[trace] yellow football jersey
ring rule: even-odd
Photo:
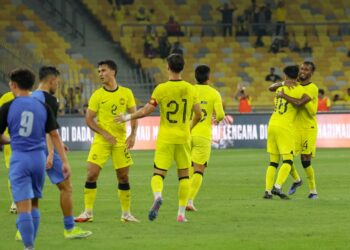
[[[221,121],[225,115],[223,108],[222,100],[220,95],[218,91],[208,85],[197,84],[195,87],[199,100],[202,112],[202,118],[200,122],[193,128],[191,132],[192,136],[197,136],[204,137],[211,140],[212,126],[212,120],[213,112],[215,112],[216,118],[217,121]]]
[[[15,98],[14,94],[10,91],[11,92],[8,92],[1,96],[0,101],[0,107],[5,103],[10,101],[14,99]]]
[[[160,111],[160,127],[157,139],[157,142],[160,142],[172,144],[183,144],[188,142],[190,138],[190,122],[193,105],[198,103],[198,97],[194,85],[182,80],[170,80],[157,86],[153,92],[150,103],[154,105],[159,105]]]
[[[128,88],[120,86],[115,90],[109,91],[102,87],[98,89],[94,92],[90,98],[88,108],[93,111],[96,112],[97,122],[100,127],[111,134],[116,137],[117,143],[116,145],[124,145],[126,138],[126,124],[122,123],[120,124],[114,121],[115,116],[120,114],[124,114],[128,109],[135,106],[135,100],[132,91]],[[106,142],[102,135],[95,133],[94,138],[94,142],[97,141]]]
[[[294,125],[295,118],[298,112],[298,108],[294,106],[290,103],[284,99],[276,96],[274,100],[275,106],[275,108],[270,120],[269,124],[272,124],[278,126],[287,128],[291,128],[295,126]],[[290,89],[288,87],[284,86],[281,87],[276,90],[276,93],[282,89],[283,89],[285,94],[291,97],[292,97],[300,99],[305,93],[305,92],[304,88],[299,85],[295,87]]]
[[[14,94],[10,91],[11,92],[8,92],[1,96],[0,101],[0,107],[4,104],[15,99],[15,98]],[[8,132],[8,128],[7,127],[4,133],[4,135],[9,137],[10,136]]]
[[[297,123],[295,124],[298,129],[309,128],[317,128],[316,111],[317,113],[318,103],[318,87],[313,83],[311,82],[306,85],[300,85],[304,88],[305,92],[311,99],[304,107],[300,108],[300,109],[295,121]]]

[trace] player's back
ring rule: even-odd
[[[179,80],[175,81],[169,81],[158,85],[152,95],[152,100],[159,104],[161,117],[160,127],[157,140],[165,143],[178,144],[186,143],[190,138],[190,121],[193,104],[198,102],[197,95],[193,85],[183,80]]]
[[[58,109],[59,107],[57,99],[54,95],[52,95],[45,91],[41,90],[34,90],[31,95],[35,98],[44,103],[51,108],[55,117],[56,119],[57,117]]]
[[[45,126],[47,118],[47,110],[44,104],[34,98],[27,96],[20,97],[16,97],[13,101],[6,104],[3,107],[7,106],[8,113],[7,114],[7,124],[11,138],[11,147],[13,151],[20,151],[24,152],[37,150],[41,150],[45,149],[45,137],[46,133],[45,130]]]
[[[216,114],[216,120],[222,120],[225,114],[224,114],[221,97],[218,91],[208,85],[204,84],[196,84],[195,87],[202,112],[202,118],[200,122],[192,129],[191,134],[193,136],[197,136],[204,137],[211,140],[211,134],[212,130],[211,128],[212,122],[212,118],[214,111]]]
[[[269,125],[273,125],[286,128],[293,128],[295,119],[298,112],[298,108],[294,106],[290,103],[284,99],[276,96],[274,100],[274,102],[275,106],[274,111],[270,119]],[[289,88],[285,86],[281,87],[276,90],[276,93],[282,90],[283,88],[284,93],[289,96],[300,99],[303,95],[305,92],[303,88],[299,85],[298,85],[293,88]]]
[[[317,124],[316,115],[318,104],[318,87],[313,83],[311,82],[305,85],[301,85],[304,89],[305,93],[311,98],[311,101],[307,103],[304,107],[300,108],[300,110],[296,118],[296,124],[297,128],[317,128]],[[308,110],[313,110],[311,114]],[[307,110],[307,104],[309,107]]]

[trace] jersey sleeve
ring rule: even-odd
[[[13,101],[9,102],[8,102],[3,105],[0,109],[0,134],[3,134],[6,129],[7,125],[8,126],[7,122],[7,118],[10,106],[12,102]]]
[[[127,108],[131,108],[135,106],[136,106],[136,104],[134,96],[131,90],[129,88],[128,90],[128,99]]]
[[[306,93],[311,99],[312,100],[307,103],[306,103],[305,107],[308,112],[311,116],[313,116],[317,113],[318,105],[318,89],[317,87],[313,87],[315,88],[311,88],[308,92],[307,90]]]
[[[156,107],[160,101],[161,95],[160,85],[158,85],[154,90],[153,92],[150,100],[149,103],[150,104]]]
[[[216,96],[214,102],[214,109],[216,118],[215,118],[217,122],[219,122],[223,119],[225,115],[224,111],[221,97],[219,93],[217,92],[216,91]]]
[[[198,91],[196,91],[196,89],[192,84],[191,88],[192,87],[193,94],[194,100],[193,99],[193,104],[199,104],[200,102],[199,98]]]
[[[99,98],[100,100],[98,92],[94,92],[90,98],[88,106],[88,109],[93,110],[91,111],[97,112],[99,108]]]
[[[45,128],[46,133],[48,133],[59,128],[54,115],[52,109],[47,105],[45,105],[47,112],[47,118]]]

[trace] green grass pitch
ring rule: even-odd
[[[109,162],[102,171],[98,183],[98,191],[94,214],[94,222],[78,225],[94,232],[89,239],[75,240],[64,240],[63,235],[63,226],[57,188],[47,180],[45,186],[44,197],[41,201],[41,212],[42,218],[35,249],[63,249],[67,250],[114,249],[262,249],[270,250],[275,249],[350,249],[349,233],[350,218],[349,207],[350,202],[349,187],[349,149],[319,149],[313,163],[315,170],[319,196],[319,200],[308,200],[307,180],[298,158],[297,168],[305,183],[289,201],[280,200],[276,198],[272,200],[263,200],[265,173],[268,162],[268,156],[264,149],[235,149],[230,150],[213,150],[210,164],[204,176],[203,184],[195,204],[199,211],[195,213],[186,213],[190,222],[181,224],[176,222],[177,204],[177,181],[175,167],[171,169],[165,181],[164,192],[164,202],[156,221],[149,222],[147,216],[152,200],[150,181],[152,174],[153,151],[137,151],[132,153],[135,163],[130,172],[130,180],[132,191],[132,213],[142,221],[138,224],[120,222],[120,205],[117,198],[115,174]],[[21,243],[14,241],[16,216],[8,213],[10,203],[6,181],[7,175],[1,155],[0,168],[0,249],[9,250],[23,248]],[[76,216],[83,210],[83,190],[86,174],[86,162],[87,152],[69,152],[69,158],[73,172],[74,204]],[[290,177],[284,188],[286,192],[291,182]]]

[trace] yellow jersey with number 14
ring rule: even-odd
[[[157,139],[157,142],[172,144],[182,144],[187,143],[190,139],[190,122],[193,105],[198,103],[198,97],[193,85],[183,80],[170,80],[157,86],[153,92],[149,103],[155,106],[159,105],[160,111],[160,126]]]
[[[126,140],[126,124],[122,123],[120,124],[114,121],[115,116],[117,115],[126,113],[127,110],[135,106],[135,100],[132,91],[128,88],[118,86],[116,90],[112,91],[107,90],[103,87],[98,89],[94,92],[90,98],[88,108],[96,113],[97,123],[100,127],[112,135],[116,137],[117,143],[116,145],[124,145]],[[104,143],[108,143],[101,134],[95,133],[94,138],[94,142],[98,141]]]
[[[222,100],[219,92],[209,85],[197,84],[195,87],[199,99],[200,105],[202,112],[202,118],[200,122],[192,129],[191,134],[193,136],[197,136],[206,138],[210,140],[212,139],[212,116],[215,111],[215,117],[218,122],[224,118],[225,114],[223,108]]]
[[[298,112],[298,108],[294,106],[286,100],[280,97],[276,96],[274,100],[275,107],[272,115],[269,122],[269,125],[273,125],[285,128],[290,128],[294,129],[294,124],[296,116]],[[296,86],[292,88],[290,88],[283,86],[277,89],[276,93],[282,90],[283,88],[284,93],[289,96],[292,97],[299,99],[305,94],[305,91],[303,87],[299,85]]]

